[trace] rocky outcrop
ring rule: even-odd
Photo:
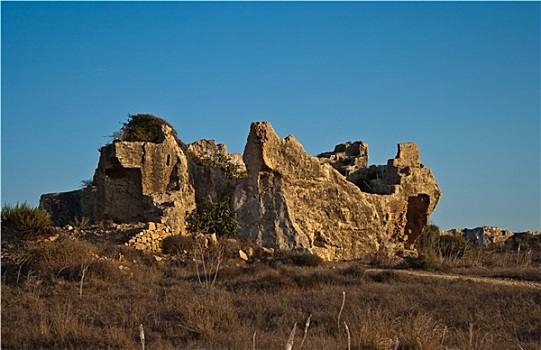
[[[501,243],[505,241],[514,234],[513,232],[496,227],[488,226],[484,226],[471,229],[466,229],[462,230],[462,234],[466,239],[472,243],[477,246],[489,246],[493,244]]]
[[[462,229],[453,229],[446,231],[441,232],[443,235],[447,235],[462,236],[472,244],[479,247],[486,247],[502,243],[514,235],[512,231],[502,229],[497,227],[489,226],[484,226],[471,229],[466,228]]]
[[[292,136],[282,139],[277,136],[269,122],[252,123],[244,155],[249,178],[235,189],[234,208],[238,212],[239,237],[251,239],[263,246],[284,249],[303,249],[311,251],[328,260],[353,259],[380,251],[394,252],[412,247],[415,240],[426,224],[440,197],[440,192],[429,169],[420,164],[419,155],[411,144],[400,145],[397,157],[389,162],[385,169],[378,169],[383,176],[380,185],[386,189],[385,193],[367,192],[345,177],[329,164],[307,154],[300,143]],[[359,180],[363,174],[357,174]]]
[[[349,142],[336,146],[334,150],[315,157],[309,155],[292,135],[282,140],[267,121],[252,124],[242,159],[238,156],[228,154],[226,146],[211,140],[201,140],[187,146],[177,139],[176,134],[168,125],[162,125],[155,142],[117,141],[100,149],[100,158],[91,187],[69,193],[43,195],[39,204],[63,225],[68,218],[84,216],[90,217],[96,222],[137,223],[156,223],[168,228],[165,234],[186,233],[185,214],[195,209],[201,210],[230,197],[237,216],[239,238],[249,239],[266,248],[281,249],[298,249],[312,252],[328,260],[349,260],[380,252],[394,253],[412,248],[438,202],[441,193],[430,170],[420,163],[419,150],[414,143],[399,144],[397,156],[384,165],[368,167],[368,145],[362,141]],[[156,249],[164,235],[149,229],[129,244],[140,249]]]

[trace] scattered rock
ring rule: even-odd
[[[274,248],[262,247],[261,248],[264,256],[268,257],[272,257],[274,254]]]
[[[248,261],[249,259],[248,255],[242,250],[239,250],[239,258],[245,261]]]
[[[49,237],[48,236],[48,241],[52,242],[56,240],[61,236],[59,235],[61,234],[57,233],[53,235]]]

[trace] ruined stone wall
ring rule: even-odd
[[[333,152],[328,152],[322,153],[317,156],[320,160],[321,163],[328,163],[341,173],[342,175],[347,176],[361,168],[366,168],[368,165],[369,154],[368,156],[368,144],[362,141],[356,141],[354,142],[347,142],[342,144],[336,145]]]
[[[76,218],[81,219],[85,217],[92,221],[93,217],[93,205],[96,188],[92,186],[78,190],[68,192],[44,194],[40,198],[39,208],[45,210],[50,214],[53,224],[59,226],[64,226],[70,223]]]
[[[158,252],[162,250],[162,241],[173,234],[173,232],[170,228],[163,224],[151,222],[149,222],[139,231],[134,233],[134,234],[125,245],[133,248],[138,250]]]

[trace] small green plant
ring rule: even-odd
[[[88,217],[84,216],[80,217],[82,218],[76,217],[68,223],[76,229],[82,229],[86,227],[90,224],[90,220]]]
[[[14,207],[10,205],[6,204],[3,206],[1,214],[2,226],[15,230],[20,236],[20,238],[25,239],[39,236],[48,233],[51,226],[51,219],[46,211],[38,208],[31,207],[25,202],[21,204],[17,203]]]
[[[114,133],[112,137],[117,141],[127,141],[158,142],[163,141],[160,139],[162,136],[162,126],[165,125],[170,127],[173,131],[173,135],[178,141],[178,137],[173,127],[163,119],[150,114],[137,114],[135,115],[128,115],[128,121],[124,123],[120,131]]]
[[[189,213],[186,218],[188,231],[195,233],[199,232],[204,233],[215,233],[218,235],[229,237],[235,237],[237,233],[237,217],[236,212],[232,209],[230,204],[232,194],[226,194],[219,203],[213,204],[210,208],[201,210],[202,211],[195,210]]]

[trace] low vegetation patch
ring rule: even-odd
[[[12,230],[16,237],[14,238],[29,239],[39,237],[49,234],[51,230],[51,220],[47,212],[41,209],[29,206],[26,202],[20,204],[18,203],[14,206],[6,204],[2,208],[1,214],[2,228],[5,229]]]
[[[321,265],[323,262],[322,258],[317,255],[313,254],[309,252],[291,251],[282,251],[277,253],[276,259],[284,263],[299,266],[315,267]]]

